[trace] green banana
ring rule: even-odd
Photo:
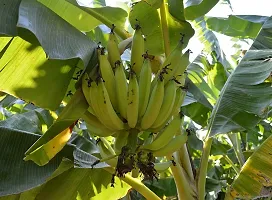
[[[162,157],[167,155],[171,155],[172,154],[180,148],[181,148],[182,145],[187,141],[188,137],[186,134],[181,134],[183,135],[179,135],[171,139],[171,141],[166,145],[160,149],[155,151],[153,151],[153,155],[156,157]]]
[[[159,173],[166,171],[172,164],[173,166],[173,162],[171,161],[166,161],[168,162],[154,163],[154,169]]]
[[[171,116],[175,116],[179,113],[180,109],[181,106],[183,102],[186,95],[186,91],[181,87],[178,87],[176,92],[176,96],[175,100],[171,114]]]
[[[124,124],[120,118],[118,116],[114,110],[111,103],[107,90],[104,83],[101,79],[98,79],[98,85],[97,94],[98,104],[100,108],[102,114],[103,119],[108,118],[106,119],[110,119],[111,125],[112,126],[114,130],[121,130],[125,128]]]
[[[121,150],[123,146],[126,146],[129,133],[128,131],[124,130],[123,131],[119,131],[118,134],[115,139],[114,145],[114,149],[117,154],[121,153]]]
[[[138,118],[139,97],[139,88],[136,75],[133,70],[132,72],[131,70],[130,75],[128,88],[127,107],[127,118],[128,124],[130,128],[134,128],[136,126]]]
[[[105,82],[105,86],[108,92],[112,105],[114,109],[117,109],[117,101],[115,89],[115,78],[113,70],[110,63],[107,58],[107,54],[106,56],[104,50],[102,47],[99,51],[98,55],[99,61],[99,66],[102,77]]]
[[[109,36],[108,42],[107,44],[108,58],[110,63],[113,69],[114,67],[115,69],[115,64],[116,62],[121,60],[121,59],[118,46],[118,40],[113,30],[115,28],[113,27]]]
[[[174,48],[170,54],[163,63],[159,72],[158,73],[166,72],[165,73],[164,77],[165,79],[165,85],[176,73],[177,69],[179,69],[179,73],[182,74],[185,70],[187,66],[181,66],[181,63],[184,61],[182,51],[184,47],[184,43],[183,40],[184,34],[175,48]]]
[[[91,105],[90,92],[90,88],[88,87],[90,87],[89,83],[90,79],[87,73],[84,73],[82,80],[82,90],[86,100],[88,102],[89,106],[88,111],[93,114],[95,113]]]
[[[180,82],[181,82],[182,85],[185,85],[183,84],[185,83],[180,80],[179,79],[179,77],[183,77],[181,76],[185,74],[184,73],[186,69],[190,63],[189,58],[189,56],[191,52],[192,51],[188,49],[183,55],[182,55],[180,64],[178,65],[176,70],[174,72],[174,77],[176,77],[176,79]],[[184,80],[185,82],[185,79],[183,79]],[[186,76],[185,77],[186,79]],[[181,79],[183,78],[180,78]]]
[[[161,74],[158,78],[158,80],[151,94],[149,102],[145,113],[141,121],[141,128],[144,130],[150,128],[156,119],[159,113],[160,109],[162,105],[164,94],[164,79]]]
[[[158,133],[158,134],[152,143],[140,147],[143,149],[152,150],[152,151],[157,150],[163,147],[169,143],[173,137],[178,131],[180,128],[181,124],[183,120],[183,116],[181,113],[180,115],[175,117],[169,124],[165,129]]]
[[[141,71],[139,81],[139,111],[138,118],[141,119],[145,112],[148,104],[150,94],[150,90],[152,75],[150,60],[149,58],[144,56],[144,62]]]
[[[118,45],[120,55],[122,55],[126,49],[130,48],[132,43],[133,37],[130,37],[126,39],[121,41],[120,42]]]
[[[175,80],[170,80],[166,85],[165,87],[163,103],[158,116],[155,121],[151,127],[152,128],[157,128],[161,126],[166,123],[166,121],[169,117],[170,116],[174,105],[176,94],[176,89],[177,89],[176,85]]]
[[[141,70],[143,62],[143,57],[145,45],[144,47],[144,39],[142,35],[141,27],[138,25],[136,25],[135,30],[133,37],[131,51],[131,64],[133,71],[135,71],[138,77],[139,77]]]
[[[110,151],[109,150],[106,146],[103,141],[99,141],[97,144],[99,151],[100,154],[102,159],[107,161],[104,161],[111,166],[115,167],[117,164],[117,157],[113,158],[112,157],[115,155]],[[110,158],[112,159],[106,160],[109,158]]]
[[[124,70],[123,64],[119,61],[118,61],[114,64],[116,65],[115,72],[116,91],[118,104],[118,109],[120,113],[120,114],[123,118],[127,119],[127,96],[128,86],[126,76]]]
[[[103,125],[104,125],[109,129],[113,131],[113,132],[117,130],[112,126],[112,122],[111,121],[108,117],[104,110],[100,110],[102,109],[100,106],[101,102],[100,101],[104,102],[103,96],[102,98],[101,96],[101,92],[98,92],[98,86],[95,80],[91,82],[90,93],[91,105],[94,111],[95,115]],[[98,96],[100,96],[101,97],[99,99]]]
[[[111,130],[104,126],[97,118],[97,117],[92,114],[88,112],[85,112],[83,116],[81,117],[85,122],[87,126],[87,127],[93,134],[101,137],[105,137],[110,136],[114,134],[114,131]]]

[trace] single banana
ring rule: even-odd
[[[150,128],[156,119],[159,113],[160,109],[162,105],[164,94],[164,78],[160,75],[158,78],[157,84],[155,86],[151,94],[149,102],[145,113],[141,120],[141,128],[144,130]]]
[[[48,163],[57,153],[61,151],[71,137],[72,133],[72,130],[75,124],[74,122],[70,127],[67,128],[57,135],[52,139],[38,148],[34,151],[27,155],[26,156],[24,159],[26,161],[30,160],[34,161],[37,165],[42,166]]]
[[[121,61],[118,61],[114,64],[116,65],[115,72],[116,91],[118,104],[118,109],[120,113],[120,114],[123,118],[127,119],[127,96],[128,86],[126,76],[124,70],[123,63],[122,65]]]
[[[118,44],[118,40],[113,30],[114,30],[114,25],[110,33],[107,45],[108,57],[110,63],[113,69],[114,67],[115,69],[115,64],[116,62],[121,60],[121,57],[119,51]]]
[[[115,78],[113,70],[110,63],[107,58],[107,54],[106,56],[103,48],[99,49],[100,53],[98,53],[99,62],[99,66],[102,77],[105,82],[105,86],[108,92],[112,105],[114,109],[117,109],[117,99],[115,89]]]
[[[127,118],[128,124],[130,128],[134,128],[136,126],[138,118],[139,99],[139,88],[136,75],[132,70],[130,73],[130,75],[128,88],[127,107]]]
[[[121,150],[123,146],[126,146],[129,133],[128,131],[124,130],[123,131],[119,131],[118,134],[115,139],[114,145],[114,149],[117,154],[121,153]]]
[[[113,108],[110,100],[109,95],[105,86],[104,82],[100,79],[98,79],[98,90],[97,88],[98,93],[97,94],[98,104],[100,108],[102,114],[103,119],[108,118],[106,119],[110,119],[111,123],[111,128],[112,126],[114,130],[121,130],[125,128],[124,124],[121,119],[120,119],[116,113]]]
[[[168,161],[166,162],[154,163],[154,169],[159,173],[166,171],[172,164],[173,166],[173,162],[172,161]]]
[[[126,49],[130,48],[132,44],[133,37],[130,37],[126,39],[121,41],[118,45],[120,55],[122,55]]]
[[[175,117],[169,124],[165,129],[158,133],[158,134],[152,143],[145,145],[141,147],[142,149],[153,150],[151,151],[157,150],[163,147],[168,144],[180,128],[181,124],[183,120],[183,116],[181,113],[180,115]]]
[[[170,116],[175,102],[176,94],[176,89],[177,89],[176,85],[175,80],[170,80],[166,85],[164,91],[164,97],[161,109],[160,110],[159,114],[155,121],[151,127],[152,128],[157,128],[161,126],[166,123],[166,121],[169,117]]]
[[[86,100],[87,101],[89,105],[88,110],[90,113],[95,114],[94,109],[92,108],[90,96],[90,87],[89,89],[90,85],[89,86],[90,82],[90,79],[87,73],[84,73],[82,80],[82,90]]]
[[[176,79],[182,84],[180,85],[184,85],[184,82],[187,74],[185,73],[184,73],[190,63],[189,58],[189,56],[191,52],[192,51],[188,49],[183,55],[182,55],[180,64],[177,67],[177,68],[174,73],[174,77],[176,77]],[[182,76],[185,75],[184,77]]]
[[[162,157],[164,156],[173,154],[176,151],[187,141],[188,137],[186,134],[181,134],[183,135],[179,135],[171,139],[169,143],[160,149],[152,152],[155,157]]]
[[[144,39],[142,35],[142,31],[140,25],[136,25],[135,30],[133,37],[131,51],[131,65],[133,70],[133,72],[134,70],[139,78],[143,62],[143,57],[145,45],[144,44]]]
[[[117,164],[117,157],[112,158],[114,155],[106,146],[103,141],[98,141],[97,146],[102,159],[105,160],[106,163],[113,167],[115,167]],[[109,158],[111,159],[108,159]]]
[[[150,90],[152,75],[150,60],[149,58],[144,56],[144,62],[141,71],[139,79],[139,112],[138,116],[140,120],[143,116],[146,110],[148,103],[150,94]]]
[[[89,131],[90,131],[95,135],[102,137],[105,137],[110,136],[114,134],[114,131],[111,130],[104,126],[97,118],[97,117],[92,114],[88,112],[85,112],[83,116],[81,117],[85,122]]]
[[[179,113],[180,109],[181,106],[183,102],[186,95],[186,89],[185,91],[182,87],[178,87],[176,92],[176,96],[175,100],[171,114],[171,116],[175,116]]]

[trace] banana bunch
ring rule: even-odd
[[[135,28],[135,32],[131,40],[131,55],[130,66],[121,60],[120,51],[118,47],[119,41],[112,28],[106,48],[100,46],[97,48],[98,56],[98,67],[93,70],[90,74],[84,73],[82,80],[82,89],[89,107],[82,117],[86,124],[90,132],[97,136],[102,137],[114,136],[116,138],[113,146],[117,153],[120,153],[123,146],[127,145],[127,140],[130,130],[153,132],[158,134],[149,144],[145,144],[140,147],[141,150],[151,152],[156,156],[162,156],[170,154],[178,149],[187,139],[187,135],[181,135],[175,136],[180,128],[183,119],[183,115],[178,113],[186,93],[183,86],[186,75],[184,72],[189,63],[188,53],[182,54],[183,44],[183,38],[177,45],[161,65],[154,75],[152,72],[152,64],[154,57],[145,52],[145,40],[141,28],[138,24]]]

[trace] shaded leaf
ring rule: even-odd
[[[17,26],[27,29],[34,33],[43,48],[49,57],[53,59],[62,59],[81,58],[86,66],[90,59],[97,45],[93,42],[85,35],[79,31],[56,14],[52,11],[40,3],[34,0],[22,0],[19,10],[19,17],[18,21]]]
[[[270,18],[264,25],[262,30],[258,36],[250,49],[243,58],[241,62],[229,77],[225,85],[221,91],[219,98],[212,113],[209,125],[209,135],[212,136],[219,133],[225,133],[236,130],[242,130],[246,129],[251,130],[260,120],[266,116],[269,110],[269,107],[272,102],[271,98],[272,96],[271,82],[264,82],[270,75],[272,68],[271,59],[267,59],[267,56],[271,56],[272,52],[271,48],[272,44],[271,35],[270,36],[270,41],[266,33],[272,31],[272,18]],[[252,50],[259,46],[261,42],[263,47],[256,50]],[[263,43],[264,39],[267,43]]]
[[[210,11],[218,2],[220,0],[200,0],[202,1],[196,0],[185,0],[184,2],[183,0],[184,8],[184,15],[187,20],[193,20],[204,15]]]

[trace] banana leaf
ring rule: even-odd
[[[267,116],[270,109],[269,107],[272,102],[272,91],[271,82],[269,78],[272,70],[272,63],[271,59],[272,51],[272,18],[271,16],[267,22],[263,25],[262,29],[251,47],[241,61],[237,68],[232,72],[220,93],[220,95],[214,108],[210,120],[208,130],[208,134],[210,137],[220,133],[225,133],[240,130],[252,130],[259,121]]]

